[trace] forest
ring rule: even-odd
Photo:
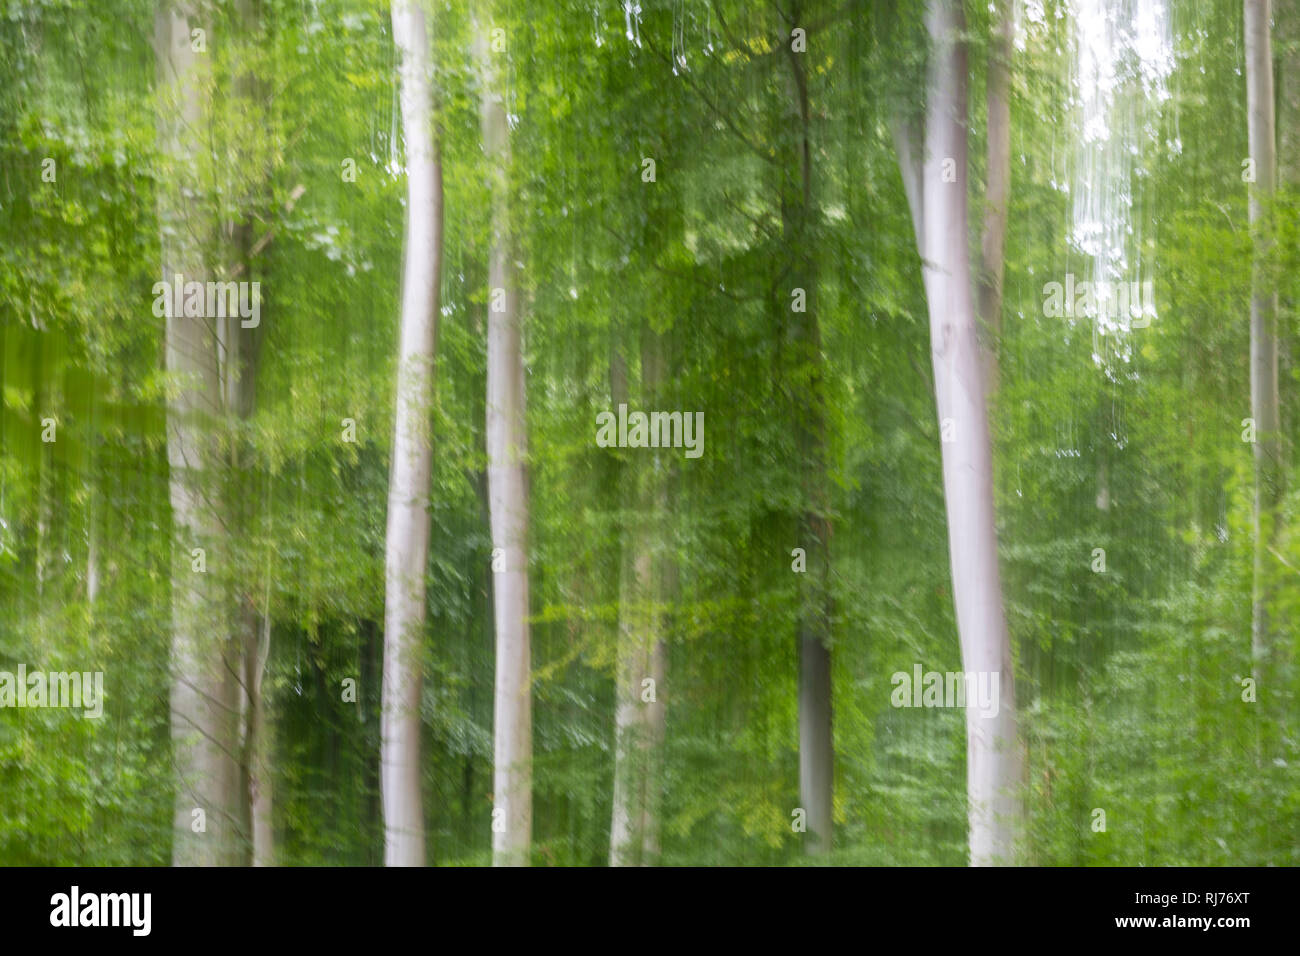
[[[1300,0],[5,0],[0,16],[0,858],[5,866],[1300,866],[1300,414]]]

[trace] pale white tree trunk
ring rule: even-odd
[[[981,259],[978,277],[978,303],[981,331],[985,338],[986,385],[990,394],[997,391],[1000,376],[998,355],[1001,332],[1005,238],[1010,190],[1010,61],[1013,49],[1014,25],[1010,0],[995,0],[993,31],[988,58],[987,89],[987,169],[981,240]]]
[[[100,580],[99,537],[93,502],[89,519],[86,581],[86,598],[89,605],[93,606],[97,598]]]
[[[952,439],[941,444],[954,600],[964,671],[997,675],[999,691],[997,715],[983,717],[974,695],[968,695],[966,706],[970,861],[973,866],[1014,862],[1015,844],[1022,827],[1021,784],[1025,759],[1018,739],[1012,655],[1002,600],[995,525],[991,447],[980,336],[974,308],[968,246],[966,55],[960,37],[965,23],[959,0],[932,0],[926,18],[931,47],[928,75],[923,158],[918,156],[906,122],[896,125],[900,163],[918,237],[929,312],[936,395],[941,428]],[[955,181],[944,182],[945,160],[955,169]]]
[[[386,536],[386,583],[381,735],[381,791],[385,829],[385,864],[391,866],[418,866],[426,864],[420,768],[420,708],[429,530],[428,498],[431,473],[430,415],[441,260],[441,170],[432,122],[429,49],[425,15],[417,0],[393,0],[392,17],[395,42],[399,56],[400,96],[408,182],[399,351],[396,379],[395,417]]]
[[[649,577],[648,553],[639,561],[632,556],[635,545],[628,537],[635,533],[632,528],[624,528],[621,552],[618,591],[618,618],[616,635],[614,768],[610,838],[610,866],[629,866],[638,864],[641,849],[639,779],[631,760],[640,751],[633,745],[642,716],[637,706],[639,699],[633,690],[646,668],[644,654],[629,654],[630,608],[638,600],[636,583]],[[611,404],[617,406],[628,402],[627,365],[623,352],[616,346],[612,351],[610,371]],[[621,468],[623,488],[634,487],[628,464]]]
[[[475,48],[481,83],[481,125],[492,199],[492,238],[489,267],[486,427],[489,505],[492,545],[504,567],[493,574],[496,669],[494,706],[493,865],[528,865],[531,836],[531,763],[532,759],[528,556],[527,539],[529,515],[526,469],[525,392],[518,294],[509,211],[509,131],[498,60],[506,53],[489,51],[486,31],[492,24],[476,23]]]
[[[644,526],[633,529],[620,586],[620,597],[615,724],[616,742],[610,860],[610,866],[652,865],[658,852],[657,790],[664,722],[663,713],[664,646],[657,635],[651,605],[656,601],[654,561],[648,538],[652,531]],[[638,517],[638,525],[648,525],[648,520]]]
[[[210,565],[225,558],[211,466],[217,464],[209,438],[224,409],[217,343],[206,319],[173,314],[166,317],[165,363],[180,389],[168,405],[168,450],[173,528],[172,621],[170,717],[177,786],[174,808],[173,861],[176,865],[230,865],[242,857],[238,759],[240,694],[238,643],[229,632],[219,587],[212,581]],[[168,181],[159,191],[163,281],[181,273],[186,282],[207,280],[202,239],[212,231],[204,226],[205,203],[193,174],[205,112],[196,54],[192,49],[191,28],[202,25],[193,4],[163,2],[155,12],[155,45],[163,103],[159,126],[161,151],[171,165]],[[204,570],[196,570],[193,550],[201,548]],[[180,303],[173,303],[172,313],[182,313]]]
[[[1252,631],[1252,654],[1255,680],[1260,684],[1261,701],[1272,701],[1278,689],[1268,685],[1275,649],[1271,617],[1272,589],[1268,581],[1274,565],[1268,551],[1274,540],[1283,481],[1278,372],[1277,317],[1277,291],[1271,271],[1274,241],[1271,210],[1267,206],[1272,200],[1276,182],[1275,110],[1270,28],[1270,0],[1244,0],[1244,31],[1247,84],[1248,135],[1250,158],[1254,160],[1256,181],[1249,189],[1249,214],[1255,246],[1252,280],[1250,340],[1251,413],[1256,425],[1254,519],[1255,538]]]
[[[667,623],[662,604],[671,580],[670,558],[656,547],[659,526],[666,512],[666,464],[661,461],[629,464],[625,484],[636,503],[636,514],[626,532],[620,575],[616,671],[615,761],[610,846],[610,866],[654,865],[659,859],[661,826],[659,821],[663,747],[666,723],[665,700],[666,647],[662,638]],[[658,337],[647,329],[642,342],[642,381],[647,407],[653,406],[656,392],[664,378],[664,361]],[[627,402],[626,385],[619,367],[611,378],[614,404]]]

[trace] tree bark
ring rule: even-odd
[[[666,662],[664,596],[670,572],[670,559],[663,553],[660,526],[666,510],[666,467],[662,450],[647,468],[631,464],[624,475],[637,511],[627,530],[620,576],[616,674],[615,762],[610,859],[610,866],[655,865],[660,853],[660,796],[666,713],[663,699]],[[644,329],[641,346],[642,390],[647,406],[654,406],[666,376],[662,342],[652,330]],[[611,391],[616,405],[626,401],[626,384],[616,359]]]
[[[1278,152],[1277,161],[1279,183],[1285,186],[1300,185],[1300,0],[1281,0],[1277,17],[1279,42],[1283,49],[1280,58],[1278,102],[1277,107]]]
[[[493,865],[528,865],[531,836],[531,708],[528,553],[527,540],[529,513],[526,467],[525,394],[518,292],[514,266],[509,197],[509,127],[495,57],[505,54],[489,52],[486,31],[492,24],[476,24],[475,43],[481,82],[480,118],[492,200],[492,238],[489,267],[489,305],[487,329],[487,387],[486,420],[489,509],[493,549],[500,549],[505,568],[493,574],[496,669],[494,708],[494,811],[503,811],[502,820],[493,822]]]
[[[210,437],[224,407],[217,342],[205,318],[184,316],[181,304],[173,303],[165,325],[165,369],[178,380],[178,392],[168,405],[168,451],[173,529],[172,620],[170,719],[177,784],[173,823],[173,864],[178,865],[231,865],[240,861],[242,853],[238,755],[239,725],[239,645],[226,630],[227,611],[218,586],[208,575],[207,564],[223,559],[222,530],[217,517],[217,484],[210,468],[217,464]],[[163,2],[155,15],[155,49],[165,102],[159,121],[160,149],[171,165],[171,176],[158,192],[163,281],[181,273],[187,282],[207,280],[204,243],[215,231],[204,223],[204,198],[194,172],[206,110],[190,30],[200,22],[193,4]],[[204,570],[197,570],[192,551],[202,547]]]
[[[1257,440],[1254,446],[1255,484],[1253,515],[1255,540],[1252,606],[1252,655],[1254,676],[1266,711],[1277,688],[1269,686],[1274,654],[1275,626],[1271,619],[1273,562],[1268,551],[1274,543],[1283,483],[1278,374],[1277,295],[1273,269],[1274,240],[1271,205],[1276,183],[1275,110],[1270,28],[1270,0],[1244,0],[1244,16],[1249,150],[1255,165],[1256,179],[1249,194],[1249,214],[1254,244],[1250,325],[1251,413],[1255,421]]]
[[[426,862],[420,767],[420,707],[429,531],[428,497],[431,473],[430,406],[432,397],[442,245],[442,188],[440,160],[432,123],[428,34],[424,13],[417,0],[394,0],[392,9],[393,33],[399,57],[401,115],[406,146],[408,184],[399,353],[396,380],[395,418],[386,533],[385,624],[381,715],[381,789],[385,829],[385,863],[389,866],[420,866]]]
[[[88,522],[88,538],[86,580],[86,596],[87,604],[92,608],[98,596],[100,575],[99,536],[96,518],[96,509],[92,498]]]
[[[610,861],[611,866],[653,865],[657,860],[659,846],[658,793],[664,725],[663,683],[665,671],[665,649],[658,632],[656,610],[657,586],[648,515],[638,515],[621,577],[617,666],[616,743]],[[655,698],[648,698],[651,687]]]
[[[978,302],[981,331],[984,337],[986,382],[990,394],[997,392],[1000,376],[998,356],[1001,333],[1005,239],[1010,189],[1010,63],[1013,47],[1014,25],[1009,0],[995,0],[994,21],[987,68],[987,171],[981,242],[981,260],[978,278]]]
[[[1022,823],[1021,791],[1024,760],[1018,737],[1011,647],[1002,600],[994,512],[992,460],[981,344],[972,298],[967,234],[967,82],[965,49],[960,38],[965,22],[959,0],[932,0],[925,19],[932,46],[928,70],[923,161],[911,149],[900,149],[900,162],[913,207],[929,312],[937,407],[941,423],[948,422],[951,440],[942,442],[942,456],[954,601],[964,669],[967,673],[997,675],[999,690],[997,714],[983,716],[971,694],[966,705],[970,864],[987,865],[1013,862]],[[954,161],[957,181],[944,182],[944,160]],[[899,140],[906,141],[907,123],[898,124]]]
[[[829,494],[826,473],[824,366],[817,309],[816,211],[814,205],[809,87],[805,56],[786,42],[785,51],[789,69],[786,86],[786,109],[777,135],[782,144],[780,203],[783,241],[789,261],[789,286],[805,290],[803,311],[793,311],[792,299],[784,298],[781,307],[799,381],[806,384],[795,397],[795,432],[804,474],[802,485],[805,505],[797,520],[797,545],[805,549],[807,572],[799,577],[802,590],[796,625],[798,662],[799,791],[806,824],[805,851],[813,855],[831,852],[833,841],[833,768],[834,760],[832,700]],[[791,23],[803,23],[801,7],[795,3]]]
[[[274,833],[272,817],[272,783],[271,712],[264,695],[272,626],[270,606],[271,557],[267,552],[260,612],[251,588],[243,582],[235,582],[236,625],[241,643],[244,726],[241,795],[248,819],[244,823],[249,843],[249,862],[254,866],[274,865]],[[265,324],[245,329],[241,315],[216,320],[222,333],[221,366],[227,413],[231,426],[231,469],[235,500],[229,502],[230,528],[245,538],[253,528],[255,494],[246,461],[240,462],[241,452],[250,458],[239,426],[253,416],[256,407],[257,373]],[[245,183],[237,177],[255,169],[256,158],[242,137],[236,143],[239,159],[235,182],[245,187],[239,220],[226,225],[230,243],[239,260],[231,273],[245,275],[251,280],[255,272],[254,220],[260,218],[265,180],[254,173]],[[263,90],[249,65],[235,61],[232,110],[238,115],[255,116]],[[258,29],[258,13],[253,0],[237,0],[235,7],[237,22],[244,37],[253,37]],[[270,501],[269,476],[265,503]]]
[[[244,655],[244,685],[247,696],[246,727],[244,744],[246,797],[250,815],[251,861],[252,866],[270,866],[274,864],[274,833],[272,823],[272,801],[271,756],[268,709],[264,694],[264,676],[270,648],[271,622],[268,606],[260,615],[251,603],[246,606],[243,617]]]

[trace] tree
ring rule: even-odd
[[[625,531],[619,581],[615,700],[615,762],[610,843],[610,866],[648,866],[657,863],[660,851],[662,769],[666,716],[664,695],[667,649],[664,638],[668,621],[664,603],[671,585],[671,558],[665,554],[661,524],[666,513],[668,453],[660,449],[651,460],[630,462],[624,469],[625,487],[634,509]],[[652,408],[662,398],[667,366],[663,337],[647,325],[641,329],[640,357],[643,404]],[[615,406],[628,402],[625,364],[619,355],[611,369],[611,393]]]
[[[442,177],[439,150],[433,127],[429,46],[425,14],[417,0],[394,0],[392,11],[393,33],[398,54],[402,127],[406,148],[407,202],[393,442],[386,533],[384,649],[382,689],[381,782],[385,836],[385,864],[391,866],[418,866],[426,863],[420,767],[420,711],[424,622],[430,527],[428,507],[432,455],[429,412],[433,383],[442,245]]]
[[[1010,61],[1013,49],[1014,23],[1008,0],[997,0],[994,6],[993,34],[988,56],[987,73],[987,166],[978,278],[978,313],[985,344],[986,387],[990,394],[997,392],[999,378],[998,345],[1000,339],[1005,239],[1010,190]]]
[[[1300,182],[1300,4],[1295,0],[1281,0],[1277,18],[1280,67],[1277,74],[1280,88],[1277,92],[1278,178],[1283,186],[1294,186]]]
[[[1249,214],[1254,245],[1251,288],[1250,348],[1251,413],[1258,438],[1254,445],[1255,479],[1253,514],[1255,546],[1252,603],[1252,655],[1255,679],[1260,686],[1261,701],[1271,703],[1279,689],[1268,684],[1277,650],[1275,643],[1276,624],[1271,615],[1273,589],[1268,580],[1276,568],[1270,554],[1277,536],[1278,507],[1283,495],[1282,441],[1279,403],[1276,282],[1272,265],[1274,258],[1273,199],[1276,182],[1275,110],[1270,28],[1271,0],[1244,0],[1244,21],[1249,151],[1255,167],[1255,181],[1249,195]]]
[[[217,455],[212,439],[227,403],[223,387],[219,332],[173,299],[166,314],[165,365],[179,387],[168,407],[168,451],[173,530],[172,571],[171,725],[177,781],[173,826],[173,862],[178,865],[230,865],[240,861],[242,820],[239,770],[240,642],[229,632],[225,604],[207,564],[226,558]],[[191,4],[163,2],[155,14],[155,38],[159,85],[164,94],[159,124],[161,152],[169,162],[167,183],[158,190],[164,282],[179,274],[185,283],[202,282],[213,274],[208,261],[216,236],[207,216],[205,193],[195,173],[206,110],[202,72],[190,31],[201,22]]]
[[[271,721],[265,680],[271,641],[271,561],[268,553],[264,566],[262,595],[253,597],[254,584],[232,579],[233,632],[240,634],[242,717],[240,756],[240,793],[244,818],[241,823],[248,837],[249,862],[256,867],[274,864],[274,847]],[[248,468],[255,457],[241,428],[252,418],[256,406],[258,365],[265,332],[259,309],[259,321],[249,326],[239,313],[217,318],[219,350],[229,434],[231,531],[245,541],[250,534],[256,498]],[[262,89],[252,65],[235,57],[231,111],[240,118],[234,128],[236,161],[227,170],[236,207],[222,229],[232,254],[239,258],[230,275],[252,278],[257,246],[254,241],[254,222],[261,210],[260,194],[265,188],[257,145],[272,138],[248,136],[261,114]],[[234,19],[243,40],[257,37],[258,13],[251,0],[237,0]],[[286,211],[291,210],[295,200],[291,197]]]
[[[807,53],[792,40],[781,44],[787,65],[784,108],[777,139],[782,143],[779,202],[782,241],[789,286],[805,291],[797,308],[782,288],[778,301],[784,314],[785,331],[797,373],[798,386],[794,398],[796,440],[803,468],[802,490],[804,503],[797,521],[797,544],[806,551],[808,568],[797,615],[799,758],[799,802],[807,814],[805,848],[809,854],[829,853],[833,844],[833,800],[834,752],[831,655],[830,524],[827,476],[825,371],[817,306],[817,261],[818,215],[814,198],[813,157]],[[794,3],[789,24],[792,34],[807,22],[800,4]]]
[[[953,592],[964,672],[997,676],[1001,691],[996,715],[982,716],[972,695],[967,694],[966,711],[970,860],[972,866],[1012,862],[1022,813],[1019,790],[1023,769],[1016,717],[1013,658],[1002,599],[994,509],[992,459],[981,344],[972,298],[967,204],[967,88],[963,14],[958,0],[932,0],[927,10],[926,28],[930,43],[926,92],[923,158],[917,155],[913,129],[906,121],[898,126],[899,163],[913,216],[929,312],[936,401],[941,427],[943,472]]]
[[[490,51],[484,25],[476,25],[475,44],[480,76],[480,119],[491,194],[486,424],[488,494],[492,544],[494,549],[493,601],[496,638],[496,673],[494,702],[493,865],[528,865],[531,837],[531,773],[532,751],[528,562],[528,496],[526,467],[525,384],[521,342],[521,322],[510,218],[509,171],[509,127],[497,64],[504,51]]]

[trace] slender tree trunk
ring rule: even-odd
[[[168,450],[173,523],[171,728],[177,781],[173,833],[173,862],[177,865],[217,865],[238,863],[241,855],[238,750],[239,728],[239,648],[227,632],[225,607],[219,587],[209,578],[208,565],[226,557],[218,515],[218,483],[209,469],[217,464],[210,439],[223,407],[217,343],[205,318],[185,317],[180,303],[174,303],[166,320],[166,369],[178,381],[179,391],[168,405]],[[204,201],[199,183],[189,180],[199,154],[199,137],[205,118],[197,60],[191,44],[191,28],[201,25],[192,4],[163,2],[155,15],[155,40],[160,86],[166,94],[159,127],[162,154],[172,163],[171,181],[159,189],[163,281],[171,282],[178,273],[187,281],[206,281],[204,237],[212,234],[202,224]]]
[[[989,394],[997,392],[1000,377],[998,355],[1001,332],[1005,238],[1010,190],[1010,61],[1013,47],[1014,25],[1009,0],[995,0],[993,34],[988,57],[987,82],[987,165],[985,198],[981,239],[981,261],[978,276],[978,302],[981,331],[984,336],[986,381]]]
[[[88,542],[86,580],[86,598],[88,605],[93,607],[98,595],[100,584],[99,536],[96,518],[96,509],[92,500],[88,525]]]
[[[1098,457],[1097,468],[1095,506],[1100,511],[1105,512],[1110,510],[1110,480],[1108,459],[1103,451]]]
[[[245,631],[245,685],[249,696],[246,739],[248,800],[250,809],[252,850],[251,862],[253,866],[274,866],[274,833],[272,823],[272,771],[268,708],[264,694],[264,675],[270,648],[271,622],[268,609],[260,618],[253,610]]]
[[[386,584],[381,736],[381,788],[385,827],[385,864],[391,866],[418,866],[426,864],[420,766],[420,708],[429,530],[428,498],[431,473],[430,407],[433,387],[437,305],[441,269],[442,217],[441,166],[432,122],[428,38],[424,13],[417,0],[394,0],[392,11],[394,37],[399,56],[400,94],[408,182],[399,351],[396,381],[395,417],[386,536]]]
[[[806,504],[797,521],[798,546],[805,550],[808,571],[801,578],[802,592],[796,627],[798,650],[799,791],[806,824],[805,850],[810,854],[829,853],[833,844],[833,765],[834,761],[830,627],[831,611],[829,498],[826,473],[824,368],[817,311],[816,216],[813,200],[812,157],[808,79],[804,53],[794,51],[787,42],[786,111],[777,135],[784,146],[782,151],[780,200],[783,240],[790,263],[790,289],[781,289],[781,305],[799,382],[808,384],[795,397],[796,437],[804,470],[803,491]],[[803,306],[796,312],[792,289],[804,290]],[[792,23],[803,23],[798,3],[792,10]]]
[[[633,735],[639,716],[633,683],[638,677],[634,663],[626,652],[630,622],[629,611],[636,599],[633,586],[637,579],[635,558],[631,560],[633,527],[625,525],[621,530],[618,590],[618,617],[615,639],[615,731],[609,866],[630,866],[639,864],[640,837],[636,830],[639,813],[636,807],[637,778],[631,761],[638,751],[632,746]],[[626,357],[621,343],[616,341],[611,347],[610,368],[610,395],[615,408],[628,402],[628,373]],[[634,473],[629,464],[616,468],[614,485],[623,487],[620,497],[624,501]]]
[[[968,694],[966,705],[970,858],[972,866],[1014,862],[1015,844],[1022,827],[1021,787],[1024,759],[1018,738],[1011,645],[1002,602],[994,510],[992,464],[981,343],[973,304],[967,234],[967,104],[966,55],[960,37],[965,23],[959,0],[932,0],[926,19],[930,42],[923,162],[909,139],[906,122],[897,125],[902,171],[918,233],[930,322],[937,405],[941,424],[943,469],[954,599],[964,671],[998,677],[997,712],[983,715],[974,694]],[[956,181],[943,181],[946,160],[955,163]]]
[[[272,628],[270,601],[272,567],[268,550],[264,572],[260,612],[251,587],[243,587],[240,613],[245,701],[245,719],[243,796],[247,807],[251,865],[274,866],[271,709],[266,698],[264,678],[269,659]],[[264,323],[247,329],[239,316],[226,318],[228,351],[225,372],[230,393],[227,406],[235,426],[251,418],[256,408],[258,367],[265,328]],[[255,268],[254,221],[263,207],[264,179],[255,176],[245,184],[247,193],[241,208],[241,221],[230,225],[232,244],[238,253],[243,274],[251,281]],[[237,63],[233,84],[236,108],[245,116],[257,116],[264,88],[249,66]],[[237,458],[232,462],[239,498],[235,505],[240,515],[231,525],[247,538],[253,526],[255,493],[251,476]],[[245,37],[255,37],[259,29],[258,11],[253,0],[236,0],[237,21]],[[242,152],[241,168],[255,170],[255,157],[242,138],[236,147]],[[246,442],[239,437],[230,444],[236,455],[246,451]],[[270,505],[269,476],[264,503]]]
[[[666,506],[666,468],[660,451],[658,462],[633,461],[625,473],[625,486],[633,490],[628,497],[636,503],[636,513],[627,529],[620,576],[616,676],[615,763],[610,860],[610,866],[655,865],[661,847],[659,814],[665,721],[664,684],[666,668],[664,589],[667,562],[659,535]],[[661,339],[647,328],[642,335],[642,392],[648,406],[658,401],[666,367]],[[626,385],[620,364],[611,376],[615,403],[626,402]]]
[[[1279,76],[1280,88],[1278,92],[1277,123],[1279,138],[1277,163],[1279,184],[1295,187],[1300,183],[1300,0],[1281,0],[1277,17],[1279,45],[1283,46]]]
[[[240,678],[242,687],[241,822],[248,844],[247,862],[260,867],[274,864],[269,707],[264,697],[264,676],[270,649],[271,622],[269,604],[271,566],[268,552],[260,612],[251,581],[235,578],[228,579],[232,626],[241,658]],[[225,503],[229,533],[246,541],[254,527],[256,496],[248,467],[252,459],[243,428],[255,412],[257,373],[265,324],[245,327],[243,316],[236,314],[214,319],[218,335],[218,355],[230,449],[230,476]],[[263,218],[265,179],[245,133],[259,114],[263,89],[248,63],[237,55],[232,58],[231,99],[223,105],[229,114],[247,118],[232,145],[237,160],[227,188],[236,201],[236,218],[224,225],[223,240],[233,262],[228,278],[242,276],[252,281],[255,269],[254,221]],[[259,22],[254,0],[235,0],[235,20],[242,38],[249,40],[257,37]]]
[[[268,551],[263,578],[263,594],[255,596],[256,585],[250,580],[231,581],[230,603],[233,608],[234,641],[240,655],[241,710],[243,731],[240,788],[242,824],[249,842],[249,862],[256,866],[274,865],[272,813],[272,761],[270,709],[265,697],[265,674],[270,652],[271,625],[270,598],[271,562]],[[236,425],[252,416],[255,402],[256,355],[260,341],[260,329],[243,329],[238,316],[226,320],[226,363],[223,369],[229,391],[227,407],[231,426],[231,496],[228,521],[232,531],[246,538],[254,528],[254,495],[252,476],[238,456],[243,447]],[[247,257],[252,230],[247,223],[234,228],[236,245]]]
[[[1249,214],[1254,242],[1251,307],[1251,411],[1256,425],[1254,519],[1255,539],[1252,632],[1253,671],[1265,711],[1272,711],[1271,702],[1279,689],[1270,685],[1274,662],[1275,624],[1271,619],[1272,589],[1269,580],[1275,565],[1268,551],[1274,542],[1283,481],[1278,375],[1277,296],[1273,266],[1274,239],[1271,208],[1276,179],[1275,111],[1270,29],[1270,0],[1245,0],[1244,12],[1249,150],[1255,165],[1256,180],[1249,192]]]
[[[481,81],[481,127],[492,193],[492,242],[489,267],[486,422],[490,524],[493,548],[499,550],[505,567],[493,575],[494,618],[496,637],[496,675],[494,705],[494,814],[492,843],[494,865],[528,865],[531,834],[531,708],[528,557],[527,539],[529,516],[526,470],[525,393],[518,292],[513,260],[509,197],[509,129],[496,59],[505,55],[488,51],[486,30],[490,23],[476,25],[475,44]]]
[[[610,866],[652,865],[656,860],[659,829],[653,796],[659,785],[664,705],[660,697],[664,676],[664,648],[655,624],[656,584],[648,514],[638,514],[630,534],[620,585],[616,701],[616,738]]]

